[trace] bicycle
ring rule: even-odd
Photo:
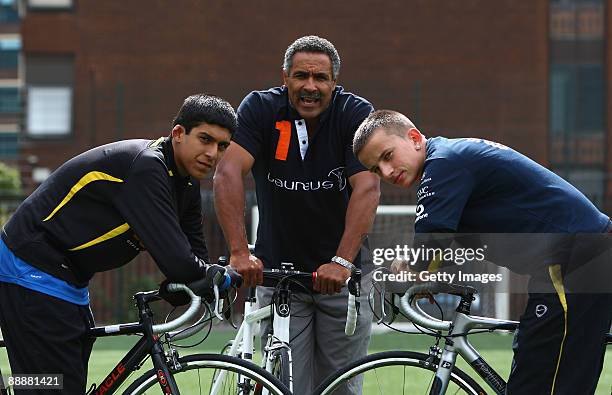
[[[471,304],[477,291],[473,287],[443,283],[423,283],[411,287],[401,299],[401,306],[407,317],[417,326],[433,331],[428,334],[436,336],[436,344],[430,347],[428,354],[408,351],[391,351],[372,354],[347,366],[329,377],[314,391],[312,395],[332,395],[335,389],[353,377],[361,375],[367,380],[374,381],[380,394],[419,394],[442,395],[448,393],[456,394],[460,393],[483,395],[488,394],[472,377],[455,366],[458,353],[484,381],[494,394],[505,394],[506,382],[484,359],[469,341],[467,336],[476,333],[517,330],[518,322],[470,315]],[[430,316],[416,303],[418,299],[437,293],[444,293],[461,297],[452,321],[443,321]],[[398,374],[403,378],[403,383],[396,380],[381,380],[382,377],[388,378]],[[437,346],[441,338],[445,339],[444,350]],[[608,334],[606,344],[612,344],[612,334]],[[428,377],[424,387],[422,377]]]
[[[289,327],[291,315],[291,294],[292,288],[311,290],[316,273],[310,273],[293,270],[292,264],[284,264],[284,269],[266,269],[263,274],[265,286],[275,287],[275,294],[270,305],[258,307],[255,288],[250,288],[244,303],[244,318],[235,337],[221,352],[234,357],[238,357],[252,362],[254,350],[255,325],[264,320],[272,317],[272,330],[263,349],[261,367],[278,379],[291,391],[293,391],[292,357],[291,353]],[[359,306],[361,271],[357,268],[346,282],[349,292],[348,298],[347,319],[345,326],[345,333],[348,337],[353,334],[355,330]],[[220,375],[217,380],[222,380],[224,376]],[[265,388],[260,394],[267,394]]]
[[[202,303],[201,297],[195,294],[188,286],[181,284],[167,284],[167,290],[171,292],[185,292],[189,295],[190,303],[186,311],[176,318],[163,324],[153,324],[153,312],[148,304],[162,299],[158,291],[140,292],[134,295],[139,316],[139,322],[121,324],[90,328],[89,335],[96,338],[100,337],[124,335],[143,335],[99,385],[93,384],[87,393],[93,395],[109,394],[117,393],[130,375],[141,368],[150,356],[154,366],[131,383],[122,393],[131,395],[162,392],[164,394],[180,394],[180,389],[197,382],[200,393],[215,394],[239,394],[244,395],[254,393],[255,387],[264,388],[272,395],[289,395],[290,393],[278,379],[251,362],[225,355],[213,354],[194,354],[180,357],[174,342],[189,337],[200,331],[215,316],[222,319],[219,309],[220,300],[218,286],[214,287],[214,308]],[[220,371],[233,380],[228,380],[213,392],[209,388],[215,377]],[[203,304],[205,312],[196,323],[183,329],[178,329],[197,315]],[[244,378],[241,385],[236,385],[235,375]],[[184,393],[193,393],[192,389],[184,389]]]

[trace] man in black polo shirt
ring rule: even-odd
[[[320,293],[313,296],[296,294],[293,301],[290,333],[293,361],[294,383],[294,393],[306,394],[332,371],[365,354],[369,340],[371,313],[368,308],[361,309],[361,319],[355,335],[348,339],[344,333],[347,297],[341,287],[349,276],[351,267],[361,265],[359,251],[362,241],[372,224],[379,198],[379,181],[358,162],[351,150],[354,131],[373,109],[370,103],[336,85],[340,64],[338,53],[329,41],[315,36],[307,36],[297,40],[286,50],[282,75],[284,86],[250,93],[238,108],[238,128],[224,160],[220,162],[214,181],[216,210],[230,249],[230,265],[241,274],[246,285],[253,286],[262,282],[262,262],[268,268],[279,268],[282,262],[293,262],[297,270],[318,272],[314,289]],[[255,179],[259,214],[259,223],[254,256],[249,254],[244,223],[244,194],[243,177],[251,169]],[[270,290],[259,288],[258,300],[265,303],[270,297]],[[359,383],[346,389],[347,393],[359,393]]]

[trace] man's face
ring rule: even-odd
[[[405,136],[400,136],[391,134],[387,134],[384,130],[379,128],[375,131],[366,144],[359,153],[358,158],[362,164],[372,172],[376,173],[382,179],[386,182],[395,185],[406,188],[410,187],[416,182],[418,182],[421,175],[425,159],[425,140],[421,134],[415,129],[411,129],[407,131]]]
[[[175,159],[175,162],[180,175],[184,177],[188,175],[198,179],[204,178],[216,165],[229,145],[231,136],[229,130],[217,125],[203,123],[192,129],[189,134],[185,134],[185,129],[180,125],[175,126],[172,131],[172,135]]]
[[[329,105],[332,93],[336,86],[336,82],[332,77],[332,66],[331,61],[328,55],[321,53],[299,52],[294,54],[292,66],[288,72],[283,71],[283,82],[287,86],[290,102],[304,120],[315,120]]]

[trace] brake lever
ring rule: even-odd
[[[360,300],[359,300],[361,292],[361,270],[359,269],[354,270],[348,283],[349,294],[350,293],[355,296],[355,306],[357,315],[360,315]]]
[[[233,320],[233,315],[234,307],[232,302],[230,299],[230,293],[228,292],[224,300],[224,305],[227,301],[228,309],[224,311],[224,316],[225,318],[230,324],[234,329],[239,329]]]
[[[386,317],[385,304],[385,289],[383,288],[381,288],[380,294],[381,312],[381,316],[377,322],[378,326],[379,325],[383,322]]]
[[[213,289],[214,294],[215,298],[214,305],[214,313],[217,318],[221,321],[225,320],[224,319],[222,315],[221,315],[219,311],[220,295],[218,285],[214,284]]]

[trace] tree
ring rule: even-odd
[[[0,162],[0,197],[17,196],[21,194],[21,184],[19,171],[15,168],[9,166],[4,163]]]

